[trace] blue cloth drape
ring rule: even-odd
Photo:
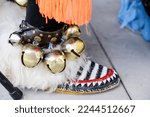
[[[143,37],[145,39],[143,40],[150,41],[150,18],[146,12],[142,3],[141,0],[121,0],[121,7],[118,17],[120,24],[121,22],[121,27],[124,28],[122,27],[127,27],[132,30],[135,31],[139,32]]]

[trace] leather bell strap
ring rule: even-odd
[[[19,44],[23,45],[22,52],[21,60],[23,65],[29,68],[32,68],[36,66],[42,61],[48,68],[51,72],[52,73],[59,73],[63,71],[65,69],[66,65],[66,60],[73,60],[77,59],[81,56],[85,49],[85,45],[83,40],[79,38],[80,34],[80,30],[78,26],[74,25],[68,26],[68,25],[59,30],[54,32],[50,32],[42,31],[41,28],[39,29],[30,25],[25,21],[22,21],[21,25],[20,26],[20,30],[15,32],[10,35],[9,41],[12,45]],[[56,45],[59,44],[60,48],[57,50],[56,50],[52,48],[54,47],[50,48],[45,47],[48,45],[51,46]],[[58,42],[60,41],[61,43]]]
[[[63,28],[59,30],[53,32],[43,31],[40,29],[33,27],[26,22],[24,21],[23,20],[21,25],[20,26],[20,30],[21,28],[20,32],[17,33],[21,34],[21,39],[22,37],[21,44],[24,45],[28,43],[32,43],[35,42],[39,44],[40,46],[44,46],[50,44],[48,43],[57,44],[62,41],[61,40],[63,34],[62,34],[64,30],[63,29]]]

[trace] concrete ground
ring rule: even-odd
[[[121,83],[119,87],[115,89],[100,94],[88,95],[69,95],[52,93],[52,94],[41,92],[36,92],[29,90],[24,90],[24,98],[22,99],[28,100],[32,100],[36,99],[43,100],[47,99],[50,100],[60,100],[58,99],[67,100],[73,100],[77,99],[86,100],[123,100],[143,100],[150,99],[150,70],[149,72],[150,66],[150,61],[149,63],[150,55],[150,43],[144,41],[141,36],[134,33],[126,29],[120,29],[120,26],[118,22],[117,17],[119,10],[120,4],[120,0],[93,0],[93,15],[92,20],[89,26],[90,35],[86,35],[86,31],[83,31],[82,36],[84,38],[87,45],[87,52],[89,57],[93,60],[101,64],[106,66],[115,68],[119,74],[121,79]],[[0,99],[11,99],[5,90],[0,86]]]

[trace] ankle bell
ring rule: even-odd
[[[21,60],[22,60],[22,64],[27,67],[29,68],[33,68],[34,67],[43,59],[43,52],[41,48],[37,46],[30,44],[25,44],[27,45],[23,46]]]

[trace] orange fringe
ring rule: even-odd
[[[63,22],[69,24],[74,24],[79,25],[88,24],[90,22],[92,13],[92,0],[36,0],[37,5],[38,4],[40,11],[40,12],[47,20],[50,19],[54,19],[59,22]]]

